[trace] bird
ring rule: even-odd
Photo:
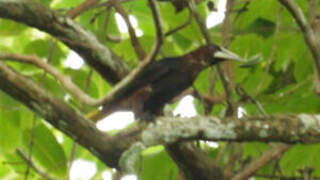
[[[169,57],[156,61],[154,61],[144,68],[138,77],[137,77],[132,85],[126,88],[121,97],[115,104],[107,104],[98,112],[88,116],[95,121],[114,111],[121,110],[132,110],[139,119],[147,121],[153,121],[153,117],[161,115],[164,107],[167,103],[193,85],[193,84],[199,73],[208,67],[215,65],[225,60],[229,60],[244,61],[238,55],[226,49],[214,44],[202,46],[192,51],[181,56]]]

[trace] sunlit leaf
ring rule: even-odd
[[[34,130],[33,145],[33,149],[32,154],[35,161],[35,162],[47,171],[61,177],[65,177],[67,170],[67,160],[64,152],[61,146],[57,141],[53,134],[52,133],[45,125],[41,124],[38,124]],[[31,138],[32,131],[31,129],[29,130],[24,132],[24,137],[25,151],[27,152]]]

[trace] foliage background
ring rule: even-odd
[[[313,67],[310,52],[304,41],[303,35],[293,18],[276,0],[252,0],[244,12],[232,14],[233,22],[232,40],[229,48],[243,57],[248,57],[261,53],[263,57],[263,62],[247,68],[241,68],[236,63],[233,67],[236,82],[240,84],[262,104],[268,114],[290,113],[294,114],[303,113],[319,113],[320,103],[319,98],[312,90]],[[27,166],[25,162],[17,152],[17,147],[28,152],[31,135],[34,131],[33,146],[33,159],[37,166],[59,179],[67,178],[70,156],[73,145],[73,141],[37,117],[25,107],[4,93],[0,91],[0,179],[21,179]],[[87,65],[79,70],[68,69],[63,64],[70,50],[64,45],[47,34],[40,33],[36,30],[9,20],[0,19],[0,51],[25,54],[35,54],[40,57],[47,58],[48,54],[52,53],[52,64],[65,74],[72,76],[74,81],[84,89],[90,69]],[[105,14],[98,16],[93,23],[91,19],[102,10],[97,8],[78,16],[76,21],[96,34],[100,40],[126,60],[131,67],[137,66],[138,61],[127,34],[121,34],[116,25],[113,10],[108,29],[104,28]],[[257,174],[268,174],[272,173],[276,164],[280,166],[283,174],[290,176],[299,175],[298,169],[310,166],[315,168],[313,175],[320,176],[320,160],[318,154],[320,145],[295,145],[280,160],[269,164],[260,170]],[[141,162],[137,165],[141,179],[176,179],[178,174],[176,166],[166,153],[163,147],[151,148],[143,153]],[[162,49],[163,53],[167,56],[181,55],[205,43],[194,19],[189,26],[167,38]],[[145,34],[139,38],[144,49],[149,52],[155,40],[155,30],[150,10],[145,0],[137,0],[123,4],[126,10],[137,18],[139,23],[139,27]],[[10,62],[12,66],[20,72],[42,82],[44,86],[59,97],[64,98],[67,93],[51,76],[46,76],[44,81],[42,71],[32,66]],[[190,13],[186,10],[176,14],[172,3],[160,3],[165,32],[185,22]],[[269,148],[266,144],[256,142],[254,143],[243,143],[242,150],[242,159],[256,158]],[[110,90],[110,86],[94,72],[89,92],[92,97],[102,97]],[[96,162],[99,170],[93,179],[101,179],[102,172],[109,169],[82,147],[78,146],[74,158],[80,158]],[[78,6],[83,1],[77,0],[69,1],[47,0],[38,0],[54,9],[64,11],[69,8]],[[212,69],[206,69],[197,79],[195,87],[202,92],[210,94],[209,82]],[[220,152],[226,147],[226,143],[220,142],[218,148],[213,148],[204,143],[200,145],[206,148],[212,158],[216,158]],[[222,44],[221,31],[221,24],[210,29],[210,34],[214,43]],[[240,105],[246,110],[248,116],[260,113],[253,103],[244,102]],[[225,104],[215,106],[211,114],[216,116],[223,114],[226,108]],[[113,43],[106,40],[106,34],[123,37],[125,39],[119,43]],[[207,16],[211,13],[204,2],[198,6],[202,16]],[[297,1],[307,17],[309,12],[308,1]],[[219,80],[216,85],[216,94],[223,94],[222,84]],[[239,11],[244,5],[245,1],[238,0],[234,9]],[[200,114],[204,111],[201,101],[196,101],[196,107]],[[32,170],[31,179],[43,179],[37,173]],[[81,104],[75,99],[71,104],[77,108]],[[227,163],[229,153],[225,153],[222,162]],[[35,130],[32,131],[33,118],[37,118]],[[63,144],[57,141],[57,136],[64,136]],[[266,179],[258,176],[254,179]],[[239,101],[240,96],[234,96]]]

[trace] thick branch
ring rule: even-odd
[[[198,140],[221,141],[229,141],[242,142],[247,141],[274,142],[280,142],[292,144],[297,143],[303,143],[308,144],[320,142],[320,115],[313,115],[302,114],[298,115],[282,115],[266,117],[248,117],[240,119],[235,117],[223,118],[199,116],[192,118],[164,117],[159,117],[156,122],[160,122],[158,124],[146,129],[143,133],[142,138],[145,145],[148,146],[162,144],[170,144],[187,140]]]
[[[95,35],[88,31],[68,17],[64,16],[37,2],[32,0],[10,1],[12,0],[2,0],[0,3],[0,17],[10,19],[37,28],[54,36],[60,40],[83,57],[85,61],[103,76],[104,78],[112,83],[116,83],[121,79],[129,72],[129,68],[125,62],[112,56],[110,50],[98,41]]]
[[[114,136],[110,136],[98,130],[92,122],[86,118],[80,113],[72,108],[64,102],[45,90],[45,89],[41,87],[31,79],[21,75],[7,66],[2,62],[0,62],[0,89],[27,106],[28,107],[55,127],[65,133],[90,151],[102,161],[106,164],[112,167],[118,167],[118,161],[123,151],[127,149],[133,142],[139,139],[139,129],[133,129],[125,134],[119,134]]]
[[[172,158],[173,158],[179,167],[181,169],[186,180],[192,180],[196,179],[207,180],[222,180],[224,179],[222,170],[209,158],[207,154],[203,152],[199,149],[195,148],[189,143],[182,144],[180,143],[175,143],[177,144],[172,144],[167,146],[167,150]]]

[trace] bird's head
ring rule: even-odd
[[[231,60],[243,62],[244,60],[236,54],[222,47],[212,44],[213,45],[208,45],[201,48],[201,50],[204,56],[204,60],[211,65],[213,65],[226,60]]]

